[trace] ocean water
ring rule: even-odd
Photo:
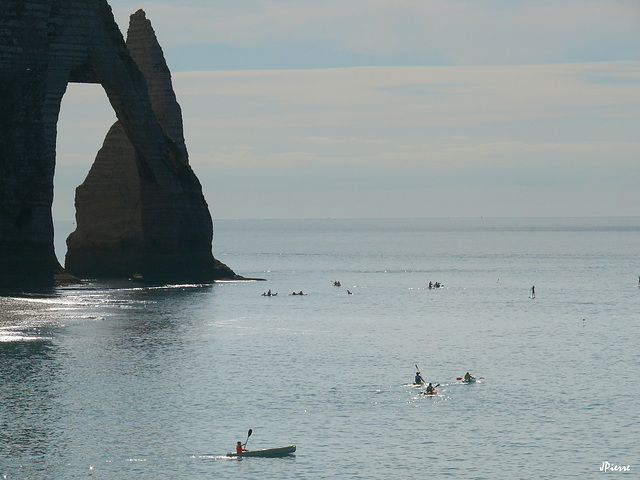
[[[603,462],[631,468],[629,472],[608,472],[611,477],[636,478],[640,469],[640,378],[640,217],[571,219],[477,219],[217,221],[213,253],[242,276],[264,278],[267,282],[223,282],[212,285],[141,286],[136,284],[90,282],[37,295],[0,296],[0,475],[7,479],[197,479],[201,478],[276,479],[346,478],[393,479],[425,475],[470,479],[597,478]],[[239,440],[244,442],[251,427],[248,449],[296,444],[297,454],[283,458],[226,458]],[[416,364],[427,381],[439,383],[437,397],[421,395],[424,388],[412,385]],[[468,386],[456,380],[468,371],[482,379]],[[444,288],[428,290],[429,281],[442,283]],[[261,296],[269,289],[278,296]],[[307,296],[288,295],[303,290]]]

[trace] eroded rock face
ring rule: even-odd
[[[168,106],[158,107],[158,118],[168,118],[161,126],[152,107],[147,82],[126,46],[106,0],[0,0],[0,178],[0,288],[25,288],[52,285],[54,272],[60,268],[53,250],[53,225],[51,213],[55,159],[56,126],[62,98],[69,82],[101,83],[120,122],[110,130],[109,137],[127,137],[130,145],[105,143],[102,151],[112,157],[135,158],[134,166],[129,162],[107,166],[105,171],[117,180],[126,177],[126,182],[104,183],[88,177],[83,187],[112,198],[120,191],[121,203],[111,205],[114,211],[120,210],[119,225],[111,232],[115,216],[102,207],[85,205],[79,192],[77,201],[88,209],[78,216],[78,237],[85,240],[84,248],[78,248],[78,265],[88,262],[96,276],[111,276],[104,268],[108,262],[121,264],[121,274],[137,272],[154,281],[204,281],[235,276],[232,271],[213,258],[211,251],[213,231],[211,218],[198,180],[188,164],[181,126]],[[160,63],[150,54],[148,64],[153,70]],[[99,229],[102,233],[99,243],[95,234]]]
[[[144,247],[144,230],[142,224],[142,207],[140,178],[136,161],[136,152],[119,120],[110,129],[86,179],[76,190],[76,218],[77,229],[67,240],[68,248],[65,266],[68,271],[78,276],[107,277],[128,277],[143,270]],[[131,16],[126,45],[145,78],[153,111],[164,133],[173,143],[186,163],[188,157],[184,137],[181,110],[172,86],[171,75],[155,33],[144,12],[140,10]]]
[[[144,239],[142,223],[142,205],[140,181],[137,168],[135,150],[118,120],[110,129],[85,181],[76,190],[76,229],[67,239],[68,248],[65,261],[65,267],[68,272],[81,277],[127,277],[140,270],[144,247]]]
[[[131,15],[127,36],[126,44],[131,55],[146,79],[152,108],[164,132],[182,150],[186,159],[187,153],[184,137],[182,117],[182,113],[173,88],[170,71],[166,63],[163,52],[150,22],[142,9]]]

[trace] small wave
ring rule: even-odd
[[[13,300],[17,303],[21,302],[29,304],[58,304],[66,301],[58,296],[47,296],[43,297],[37,296],[30,297],[23,296],[18,297],[13,297]]]
[[[53,339],[51,337],[43,336],[38,336],[26,335],[22,332],[14,332],[6,330],[0,330],[0,343],[23,342],[46,341],[50,341]]]
[[[254,283],[261,282],[261,280],[253,279],[244,279],[242,280],[217,280],[216,279],[215,284],[230,284],[249,283]]]
[[[199,455],[192,455],[191,458],[196,459],[204,459],[223,460],[221,459],[228,460],[237,460],[237,458],[228,456],[227,455],[213,454],[201,454]]]
[[[122,292],[133,292],[155,290],[164,290],[187,289],[195,289],[199,288],[208,287],[213,284],[207,283],[199,283],[197,284],[182,284],[160,285],[146,285],[131,287],[127,287],[105,288],[105,290],[112,290]]]
[[[154,286],[148,287],[148,289],[153,290],[168,290],[172,289],[191,288],[198,288],[207,287],[211,285],[212,284],[206,283],[202,283],[200,284],[180,284],[172,285]]]

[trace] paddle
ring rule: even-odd
[[[252,433],[252,429],[249,429],[248,432],[247,438],[244,444],[244,446],[245,448],[248,442],[248,440]]]

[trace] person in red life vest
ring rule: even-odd
[[[236,447],[236,452],[238,453],[242,453],[243,451],[247,451],[243,448],[243,444],[239,441],[238,440]]]

